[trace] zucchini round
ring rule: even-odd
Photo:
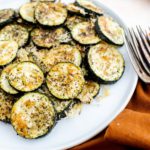
[[[11,64],[9,65],[5,68],[2,70],[0,78],[0,87],[6,92],[10,94],[16,94],[19,92],[17,90],[12,87],[9,83],[8,79],[8,75],[12,68],[16,66],[16,64]]]
[[[87,56],[89,67],[92,72],[94,76],[96,76],[99,80],[100,81],[104,83],[114,83],[114,82],[119,80],[123,74],[125,66],[125,62],[123,57],[116,48],[111,45],[109,45],[105,43],[101,43],[101,44],[96,45],[90,48],[88,52]]]
[[[55,98],[53,98],[52,102],[54,103],[54,107],[57,113],[57,117],[59,121],[60,119],[65,117],[65,111],[67,111],[69,109],[73,102],[73,100],[67,100],[65,101],[59,100]]]
[[[81,113],[82,107],[82,103],[79,101],[77,101],[73,103],[65,113],[65,117],[72,118],[73,118]]]
[[[11,112],[12,106],[13,108],[13,102],[14,104],[13,100],[14,100],[13,96],[9,95],[3,91],[2,90],[1,88],[0,90],[0,120],[6,122],[10,122]]]
[[[124,43],[123,34],[123,30],[115,20],[114,22],[114,19],[110,17],[106,16],[102,16],[98,17],[98,18],[96,22],[96,30],[100,38],[111,44],[117,45],[118,46],[122,46]]]
[[[91,103],[91,102],[95,96],[99,93],[100,87],[100,86],[97,82],[91,81],[86,81],[85,83],[82,91],[77,97],[81,102],[86,103]]]
[[[71,36],[69,32],[63,28],[60,28],[53,30],[38,28],[34,28],[36,29],[32,30],[31,35],[32,40],[35,45],[39,47],[48,48],[52,48],[50,47],[55,46],[61,43],[67,43],[71,41]]]
[[[12,22],[15,17],[15,11],[11,9],[3,9],[1,10],[0,11],[0,27],[1,27],[7,24]]]
[[[56,111],[57,115],[57,120],[59,120],[65,117],[66,117],[66,113],[71,109],[76,102],[75,100],[60,100],[51,95],[51,94],[48,89],[46,85],[44,84],[39,88],[37,90],[38,92],[44,94],[51,99],[52,102]]]
[[[23,62],[18,64],[10,71],[8,76],[9,82],[11,85],[12,86],[16,89],[23,92],[27,92],[32,91],[36,89],[41,86],[44,80],[44,75],[40,68],[36,65],[34,63],[28,62]]]
[[[32,53],[30,51],[29,52],[27,48],[20,48],[17,53],[17,55],[15,61],[16,62],[18,63],[26,61],[34,62],[34,60],[32,56]]]
[[[19,49],[17,53],[17,55],[15,61],[16,62],[18,63],[26,61],[34,62],[33,56],[32,55],[32,51],[36,51],[37,49],[31,41],[26,47],[22,48]]]
[[[62,44],[57,47],[55,47],[49,50],[42,50],[36,51],[32,53],[34,60],[37,64],[43,68],[42,66],[44,65],[45,66],[44,69],[45,71],[43,72],[48,72],[52,67],[58,63],[63,62],[70,62],[78,66],[80,66],[80,65],[82,61],[81,55],[79,51],[79,49],[78,49],[74,46],[69,45],[65,44]]]
[[[52,95],[54,95],[56,98],[66,100],[76,98],[77,96],[82,90],[84,83],[84,78],[81,69],[73,64],[69,63],[58,63],[57,65],[53,66],[51,70],[49,72],[47,76],[47,80],[46,81],[48,88]]]
[[[67,11],[66,9],[62,4],[58,3],[38,3],[35,10],[35,17],[38,22],[42,25],[47,26],[56,26],[60,25],[64,23],[67,17]]]
[[[78,24],[79,23],[88,21],[86,20],[88,19],[80,16],[74,15],[75,16],[68,17],[66,23],[65,24],[70,31],[72,30],[74,26]]]
[[[19,47],[22,47],[23,46],[28,42],[29,34],[27,30],[27,29],[20,25],[14,24],[10,24],[12,25],[8,25],[3,28],[2,29],[0,32],[0,41],[8,40],[12,40],[17,42]]]
[[[59,42],[57,43],[70,43],[72,40],[70,32],[68,32],[68,30],[64,28],[60,27],[62,28],[57,28],[54,32],[55,36],[54,34],[55,39]]]
[[[84,16],[87,15],[87,11],[86,13],[84,9],[80,7],[75,5],[75,4],[72,3],[67,5],[67,10],[71,13],[82,15]]]
[[[56,116],[54,108],[51,102],[48,97],[40,93],[28,93],[21,97],[14,105],[12,109],[11,116],[11,123],[18,134],[23,137],[30,139],[34,139],[45,135],[52,129],[55,124],[55,123]]]
[[[41,93],[45,95],[51,99],[52,98],[54,98],[53,97],[49,91],[46,85],[47,84],[42,84],[42,86],[41,87],[37,89],[37,92]],[[52,100],[53,100],[54,99],[52,99]]]
[[[34,14],[35,8],[37,4],[36,2],[29,2],[31,3],[27,3],[21,6],[19,11],[20,15],[24,20],[29,22],[34,23],[36,22],[34,16]]]
[[[73,39],[80,43],[80,44],[87,45],[96,44],[100,42],[101,40],[98,36],[95,31],[94,26],[91,22],[83,22],[81,23],[80,23],[74,26],[71,32]]]
[[[12,61],[16,56],[18,49],[18,44],[14,41],[0,41],[0,66],[2,66],[6,65],[11,62],[12,62]]]
[[[90,13],[93,13],[97,15],[103,15],[103,10],[102,9],[98,7],[94,4],[88,0],[76,0],[77,5],[80,6],[80,7],[86,9],[84,10]]]

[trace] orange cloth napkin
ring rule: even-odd
[[[139,81],[137,87],[133,96],[130,102],[124,111],[114,120],[111,123],[106,130],[87,142],[80,145],[76,147],[72,148],[73,150],[77,149],[78,150],[92,150],[100,149],[113,150],[126,150],[131,148],[131,149],[135,148],[150,149],[150,85],[147,85],[141,81]]]

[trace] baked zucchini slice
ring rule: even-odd
[[[118,46],[122,46],[124,43],[123,34],[123,30],[117,22],[112,18],[108,16],[102,16],[98,17],[98,18],[96,22],[96,30],[100,38],[111,44],[118,45]]]
[[[37,92],[41,93],[45,95],[51,99],[53,102],[53,98],[54,98],[49,91],[46,85],[47,84],[42,84],[42,86],[41,87],[37,89]]]
[[[94,24],[90,22],[83,22],[81,23],[80,23],[74,26],[71,32],[73,39],[80,43],[81,44],[86,45],[90,45],[99,43],[101,40],[96,33],[94,28]]]
[[[59,3],[38,3],[35,10],[35,17],[39,24],[46,26],[56,26],[60,25],[64,23],[67,17],[67,10],[64,6],[63,4]]]
[[[103,15],[103,10],[102,9],[98,7],[94,4],[88,0],[76,0],[77,5],[80,6],[80,7],[86,9],[84,10],[90,13],[93,13],[97,15]]]
[[[70,32],[68,32],[68,30],[62,27],[61,28],[57,28],[54,32],[55,36],[54,34],[55,39],[59,42],[57,43],[70,43],[72,40]]]
[[[96,82],[92,81],[86,81],[85,83],[82,91],[77,97],[81,102],[86,103],[91,103],[94,97],[98,94],[100,89],[100,85]]]
[[[16,62],[18,63],[26,61],[34,62],[34,60],[30,51],[26,51],[28,50],[25,48],[20,48],[17,53],[17,55],[15,61]]]
[[[67,5],[67,10],[71,13],[85,16],[88,14],[84,9],[78,6],[73,3]]]
[[[37,51],[32,52],[33,57],[35,62],[41,67],[39,68],[41,68],[45,67],[44,68],[45,71],[43,72],[48,72],[52,67],[58,63],[63,62],[70,62],[76,65],[76,66],[80,66],[80,65],[82,61],[81,55],[79,51],[79,49],[78,49],[74,46],[69,45],[65,44],[62,44],[49,50],[45,50],[45,49]]]
[[[27,30],[27,29],[20,25],[14,24],[10,24],[12,25],[8,25],[3,28],[2,29],[0,32],[0,41],[7,40],[12,40],[18,43],[18,46],[21,47],[23,46],[28,42],[29,34]]]
[[[65,117],[66,117],[66,113],[71,109],[76,102],[75,100],[60,100],[56,98],[52,95],[51,94],[48,89],[46,85],[44,84],[39,88],[37,90],[38,92],[44,94],[49,97],[49,100],[50,98],[52,102],[56,111],[57,115],[57,120],[59,120]]]
[[[44,75],[40,68],[36,65],[34,63],[28,62],[23,62],[18,64],[10,71],[8,76],[9,82],[11,85],[12,86],[16,89],[23,92],[27,92],[32,91],[36,89],[41,86],[44,80]]]
[[[57,113],[57,119],[59,120],[65,117],[66,116],[65,111],[69,110],[69,109],[73,103],[73,100],[64,100],[66,101],[59,100],[55,98],[53,98],[52,101],[54,105],[54,107]]]
[[[69,32],[65,29],[63,28],[59,28],[52,30],[48,29],[36,28],[32,30],[31,35],[32,40],[35,45],[39,47],[48,48],[52,48],[50,47],[55,46],[61,43],[69,43],[71,40],[71,36]]]
[[[67,20],[65,24],[70,31],[72,30],[74,26],[82,22],[86,22],[87,20],[87,18],[76,15],[72,16],[71,16],[67,18]]]
[[[119,80],[123,74],[125,67],[125,62],[123,57],[119,51],[113,46],[105,43],[102,43],[91,47],[88,52],[87,56],[89,67],[93,74],[93,76],[97,77],[99,80],[100,81],[104,83],[114,83],[114,82]]]
[[[51,94],[48,89],[46,85],[44,84],[39,88],[37,90],[38,92],[44,94],[51,99],[52,102],[56,111],[57,115],[57,120],[59,120],[65,117],[66,117],[66,113],[71,109],[76,102],[75,100],[60,100],[56,98],[52,95]]]
[[[6,92],[10,94],[16,94],[19,92],[17,90],[12,87],[9,83],[8,79],[8,75],[11,69],[17,65],[15,64],[11,64],[9,65],[5,68],[2,70],[0,77],[0,87]]]
[[[6,65],[11,62],[12,62],[12,61],[16,56],[18,49],[18,44],[14,41],[0,41],[0,66],[2,66]]]
[[[20,7],[19,12],[21,17],[26,21],[33,23],[37,22],[36,21],[34,17],[34,14],[35,8],[37,4],[36,2],[28,2],[30,3],[26,3]]]
[[[45,135],[52,129],[55,124],[56,116],[54,108],[51,102],[48,97],[40,93],[27,93],[18,100],[14,105],[12,109],[11,116],[11,123],[18,134],[23,137],[30,139],[34,139]]]
[[[81,113],[82,107],[82,103],[79,101],[75,101],[69,108],[65,113],[65,117],[72,118],[73,118]]]
[[[48,88],[52,95],[59,99],[67,100],[70,99],[76,98],[77,96],[82,90],[84,83],[84,78],[82,72],[80,68],[71,63],[58,63],[57,65],[53,66],[51,70],[49,72],[47,76],[47,80],[46,81]]]
[[[15,11],[12,9],[3,9],[1,10],[0,11],[0,27],[4,26],[5,25],[12,22],[15,17]]]
[[[9,95],[6,93],[1,89],[0,90],[0,120],[6,122],[10,122],[11,113],[11,109],[12,109],[14,103],[13,100],[14,100],[13,96]]]
[[[35,45],[31,42],[30,41],[29,45],[25,46],[27,47],[21,48],[19,49],[17,53],[17,55],[15,61],[16,62],[18,63],[26,61],[34,62],[33,56],[32,55],[32,51],[36,51],[37,50],[37,46],[36,48]]]

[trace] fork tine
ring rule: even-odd
[[[146,58],[148,59],[147,57],[149,56],[149,60],[150,60],[150,56],[149,55],[150,54],[150,45],[147,43],[147,40],[146,40],[146,35],[140,26],[135,27],[136,27],[139,35],[141,37],[141,39],[145,46],[146,47],[147,51],[145,49],[143,49],[143,52],[145,55]],[[148,53],[147,52],[148,51]],[[149,54],[148,54],[149,53]]]
[[[138,59],[133,47],[135,47],[133,45],[129,40],[126,34],[125,36],[126,42],[128,46],[131,50],[130,52],[132,53],[129,53],[129,54],[132,59],[131,60],[134,66],[136,71],[140,73],[142,72],[139,68],[138,70],[139,64],[134,62],[138,62]],[[131,35],[130,34],[130,36],[131,36]]]
[[[150,46],[150,26],[149,28],[149,32],[147,29],[146,34],[146,36]]]
[[[137,59],[138,61],[138,57],[135,51],[134,50],[133,46],[134,48],[134,46],[128,39],[126,35],[126,39],[129,46],[132,50],[131,53],[132,51],[133,59]],[[131,32],[130,35],[131,37]],[[129,32],[130,32],[130,31],[129,30]]]
[[[148,76],[143,72],[140,64],[139,63],[138,59],[134,50],[134,48],[132,44],[129,39],[130,38],[131,39],[130,35],[131,36],[130,34],[128,39],[128,35],[126,34],[125,33],[125,37],[124,37],[126,45],[127,45],[128,49],[130,49],[130,51],[128,52],[131,59],[130,59],[132,63],[135,70],[139,76],[141,80],[142,80],[147,83],[150,83],[150,76]]]
[[[143,49],[142,50],[142,53],[144,48],[145,50],[144,44],[143,46],[142,42],[140,38],[139,39],[137,34],[132,28],[132,33],[134,38],[135,37],[134,39],[137,41],[134,43],[137,43],[139,47],[134,49],[134,51],[136,51],[139,59],[146,72],[150,75],[150,70],[146,63],[145,62],[145,61],[142,56],[141,52],[139,48]],[[135,46],[137,47],[136,44]]]
[[[138,48],[137,45],[135,38],[133,35],[131,30],[129,29],[128,29],[130,37],[130,40],[134,42],[129,43],[132,45],[132,50],[134,46],[135,48],[136,46],[136,50]],[[139,57],[136,51],[135,50],[135,54],[138,60],[139,60]]]

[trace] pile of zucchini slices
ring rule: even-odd
[[[99,93],[100,88],[100,84],[108,84],[113,83],[119,80],[123,74],[125,66],[125,62],[123,57],[117,47],[124,45],[123,36],[123,30],[119,24],[112,18],[106,14],[105,14],[103,10],[87,0],[76,0],[76,2],[71,4],[65,5],[60,2],[56,2],[53,0],[30,0],[32,1],[21,6],[19,10],[7,9],[0,10],[0,89],[0,120],[2,121],[11,123],[19,136],[30,139],[34,139],[45,135],[54,127],[58,120],[67,117],[68,113],[84,103],[88,104],[92,102],[94,97]]]

